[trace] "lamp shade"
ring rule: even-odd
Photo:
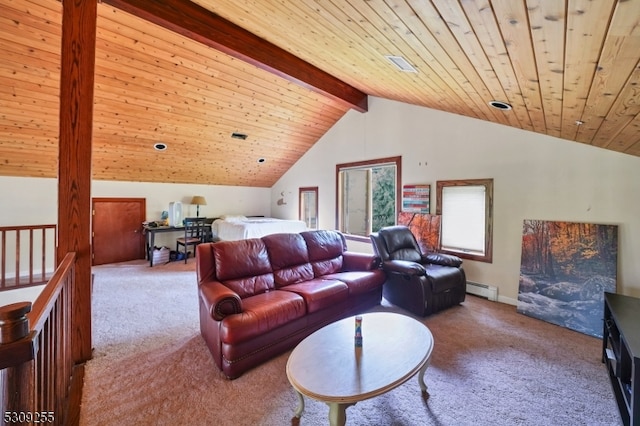
[[[207,203],[205,197],[201,196],[193,196],[191,203],[193,205],[207,205]]]

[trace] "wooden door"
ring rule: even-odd
[[[142,233],[142,223],[146,217],[146,200],[142,198],[93,198],[92,203],[93,214],[92,227],[92,233],[93,265],[97,265],[120,262],[144,258],[144,237]]]

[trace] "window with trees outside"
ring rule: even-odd
[[[336,209],[337,229],[349,236],[367,238],[371,232],[376,232],[382,227],[395,225],[400,199],[401,157],[392,157],[374,160],[336,165]]]
[[[492,263],[492,225],[493,179],[473,179],[471,180],[459,180],[437,181],[436,186],[436,214],[441,215],[441,250],[463,258]]]
[[[305,222],[307,229],[318,229],[318,187],[299,187],[299,219]]]

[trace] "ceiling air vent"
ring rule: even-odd
[[[232,138],[237,139],[246,140],[248,136],[247,134],[237,132],[233,132],[231,135]]]
[[[394,56],[388,55],[384,57],[391,62],[393,64],[400,70],[404,72],[408,72],[417,73],[417,70],[404,58],[400,56]]]

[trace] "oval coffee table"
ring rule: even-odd
[[[361,314],[363,343],[361,348],[355,348],[354,341],[355,317],[350,317],[328,325],[305,338],[291,353],[286,366],[287,377],[297,394],[299,403],[294,415],[299,418],[304,410],[304,395],[326,403],[330,406],[329,415],[330,425],[344,425],[346,421],[346,408],[360,401],[380,395],[391,390],[405,382],[419,372],[418,381],[424,397],[428,397],[427,387],[424,382],[424,375],[429,363],[434,343],[431,332],[424,324],[410,317],[398,313],[377,313]]]

